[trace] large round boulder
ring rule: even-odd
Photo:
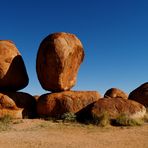
[[[122,114],[126,114],[129,117],[135,119],[139,118],[143,118],[146,112],[146,108],[142,105],[139,103],[134,101],[121,98],[107,98],[109,99],[101,98],[103,99],[99,99],[95,104],[94,102],[94,106],[93,106],[91,111],[92,115],[92,116],[97,117],[101,117],[99,116],[106,112],[107,112],[109,116],[111,119],[115,119]]]
[[[26,86],[27,86],[29,80],[28,77],[24,63],[22,58],[18,50],[12,41],[4,40],[0,40],[0,90],[9,91],[15,91],[24,88]]]
[[[147,82],[143,84],[134,90],[129,94],[129,98],[128,99],[137,101],[138,102],[142,104],[146,107],[148,107],[148,82]]]
[[[14,101],[8,96],[2,93],[0,93],[0,118],[1,118],[7,115],[11,116],[13,118],[22,118],[22,109],[17,107]]]
[[[4,94],[13,100],[18,108],[22,108],[23,109],[22,113],[22,117],[25,118],[35,118],[37,116],[36,111],[36,101],[34,97],[27,93],[21,92],[3,92],[3,94]]]
[[[49,94],[45,94],[41,96],[40,97],[37,102],[37,112],[39,116],[44,117],[60,117],[65,113],[69,112],[76,113],[78,112],[85,107],[92,103],[96,101],[100,98],[100,94],[98,92],[94,91],[63,91],[65,92],[53,93]]]
[[[46,90],[48,90],[54,92],[69,90],[75,85],[78,71],[79,67],[83,60],[84,56],[83,46],[82,45],[80,41],[75,35],[67,33],[55,33],[48,36],[41,42],[38,52],[36,62],[36,67],[38,78],[42,87]]]
[[[104,95],[105,98],[119,98],[128,99],[128,95],[124,92],[121,90],[117,88],[112,88],[108,90],[107,90],[105,94]]]

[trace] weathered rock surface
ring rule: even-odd
[[[96,101],[100,98],[100,94],[98,92],[94,91],[65,91],[63,92],[47,94],[42,95],[38,100],[37,105],[37,113],[42,117],[46,116],[51,117],[61,117],[64,113],[71,112],[75,113],[79,111],[83,108]]]
[[[139,118],[143,118],[146,112],[146,108],[144,106],[137,102],[130,100],[119,98],[107,98],[109,99],[101,98],[103,99],[99,99],[95,104],[94,102],[94,106],[93,106],[91,111],[92,115],[92,116],[99,117],[102,113],[106,112],[108,113],[110,118],[113,119],[117,118],[117,117],[123,113],[130,117],[131,118],[135,119]]]
[[[83,46],[82,45],[80,41],[75,35],[67,33],[55,33],[48,36],[41,42],[38,52],[37,57],[36,63],[36,67],[38,78],[42,87],[46,90],[52,91],[53,92],[57,92],[65,90],[69,90],[75,85],[78,71],[79,67],[83,60],[84,56]]]
[[[33,118],[37,116],[36,113],[36,101],[34,97],[27,93],[21,92],[3,92],[3,94],[4,94],[13,100],[18,108],[22,108],[23,109],[22,114],[23,118]]]
[[[6,95],[5,95],[1,93],[0,94],[0,118],[6,116],[4,115],[9,115],[13,118],[22,118],[22,109],[17,107],[14,101]]]
[[[0,40],[0,90],[9,91],[9,90],[11,91],[15,90],[14,91],[24,88],[26,86],[27,86],[29,79],[28,81],[28,76],[26,70],[23,60],[18,50],[14,44],[13,43],[13,42],[6,40]]]
[[[143,84],[134,90],[129,94],[129,98],[128,99],[137,101],[138,102],[142,104],[147,107],[148,107],[148,82],[147,82]]]
[[[119,98],[128,99],[128,95],[124,92],[121,90],[117,88],[112,88],[108,90],[107,90],[105,94],[104,95],[105,98]]]

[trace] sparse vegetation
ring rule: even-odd
[[[110,120],[108,112],[103,112],[99,117],[97,116],[93,116],[93,124],[103,127],[105,127],[109,125],[110,125]]]
[[[76,122],[76,115],[75,114],[71,112],[66,112],[68,113],[64,113],[61,117],[64,122]]]
[[[8,115],[6,115],[1,118],[0,119],[0,131],[4,131],[10,129],[10,124],[12,121],[12,117]]]
[[[13,120],[13,124],[18,124],[23,123],[23,122],[22,118],[21,120],[16,119],[18,120]]]
[[[116,118],[115,123],[117,124],[115,125],[124,126],[139,126],[143,124],[145,122],[141,119],[133,119],[129,117],[125,114],[124,113],[120,115]]]
[[[144,122],[148,123],[148,106],[146,109],[146,113],[143,120],[144,120]]]

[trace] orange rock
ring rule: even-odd
[[[38,78],[43,88],[50,91],[55,92],[66,90],[69,90],[75,85],[78,71],[80,65],[83,60],[84,56],[83,46],[82,45],[80,41],[75,35],[67,33],[55,33],[48,36],[44,39],[40,45],[37,56],[36,65],[36,67]]]
[[[14,44],[13,43],[13,42],[6,40],[0,40],[0,90],[8,91],[8,90],[12,91],[13,90],[15,91],[24,88],[26,86],[27,86],[29,79],[28,81],[28,76],[26,70],[23,60],[18,50]]]
[[[4,94],[13,100],[18,108],[22,108],[23,110],[22,114],[23,118],[32,118],[36,117],[36,101],[34,97],[29,94],[22,92],[3,92],[3,94]]]
[[[131,118],[135,118],[133,119],[139,118],[143,118],[146,112],[146,108],[142,105],[139,103],[134,101],[121,98],[109,98],[107,99],[104,98],[100,99],[96,102],[92,108],[91,112],[93,116],[99,117],[102,113],[107,112],[112,120],[113,119],[114,119],[123,113],[124,113],[130,117]]]
[[[9,115],[13,118],[22,118],[22,109],[17,107],[14,101],[6,95],[5,95],[1,93],[0,94],[0,118],[4,117],[5,115]]]
[[[104,95],[105,98],[119,98],[128,99],[128,95],[124,92],[121,90],[117,88],[112,88],[108,90],[107,90],[105,94]]]
[[[148,107],[148,82],[147,82],[143,84],[134,90],[129,94],[129,98],[128,99],[137,101],[138,102],[142,104],[146,107]]]
[[[98,92],[94,91],[65,91],[63,92],[47,94],[42,95],[38,100],[37,105],[37,112],[42,118],[42,116],[55,117],[62,117],[60,116],[67,112],[71,112],[75,113],[79,111],[83,108],[92,103],[96,101],[100,98],[100,94]]]

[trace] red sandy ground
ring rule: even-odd
[[[113,127],[111,126],[104,128],[99,127],[90,125],[85,125],[65,123],[66,124],[60,123],[54,123],[50,121],[46,121],[37,119],[32,120],[26,119],[22,119],[24,120],[18,120],[14,121],[10,130],[0,132],[0,148],[148,148],[148,124],[144,124],[143,126],[129,127]]]

